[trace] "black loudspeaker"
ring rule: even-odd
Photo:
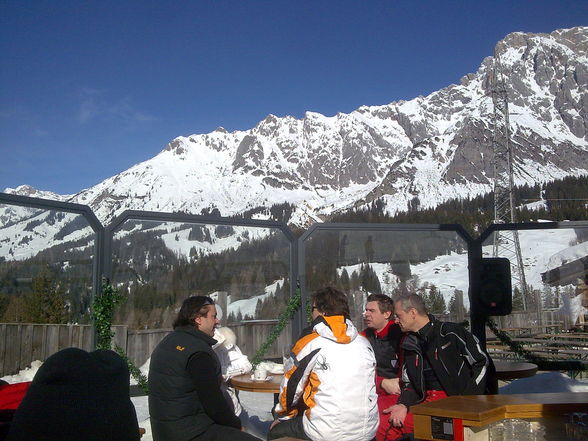
[[[512,289],[510,265],[510,261],[506,258],[482,258],[480,262],[479,271],[479,282],[477,291],[474,296],[472,306],[473,312],[483,315],[494,316],[500,316],[509,315],[512,311]]]

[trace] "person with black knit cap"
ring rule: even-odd
[[[184,300],[174,324],[174,331],[166,336],[157,346],[151,356],[149,375],[149,409],[153,441],[259,441],[256,437],[242,431],[241,421],[234,413],[221,390],[222,379],[220,362],[212,347],[217,342],[213,337],[215,329],[219,322],[215,305],[211,297],[201,296],[193,296]]]
[[[23,400],[15,413],[7,440],[12,441],[102,441],[106,440],[129,441],[138,441],[140,436],[136,413],[129,394],[129,372],[126,362],[114,352],[109,350],[98,350],[90,353],[77,348],[68,348],[51,355],[38,370]]]

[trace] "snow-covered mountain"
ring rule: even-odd
[[[460,81],[427,96],[380,106],[363,106],[348,114],[329,116],[308,112],[300,119],[270,115],[250,130],[230,132],[220,128],[210,133],[179,137],[170,142],[158,155],[73,196],[41,194],[26,186],[5,190],[10,193],[33,195],[89,205],[104,224],[125,209],[151,210],[199,214],[202,209],[217,208],[222,215],[235,215],[251,208],[287,202],[297,205],[291,223],[302,225],[309,220],[324,219],[336,211],[364,205],[377,198],[384,200],[389,213],[406,210],[409,202],[417,200],[421,207],[433,207],[450,198],[473,196],[492,190],[492,100],[490,96],[490,76],[495,57],[486,57],[477,72],[464,76]],[[511,33],[496,45],[495,54],[500,57],[507,83],[514,157],[514,178],[516,184],[541,182],[569,175],[588,174],[588,27],[576,27],[545,34]]]

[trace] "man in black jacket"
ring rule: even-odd
[[[413,431],[412,415],[409,411],[411,405],[436,400],[454,395],[463,395],[484,394],[487,374],[490,360],[481,347],[476,337],[458,324],[438,321],[433,316],[428,315],[422,298],[415,294],[396,299],[394,311],[401,330],[407,334],[401,342],[402,372],[402,390],[397,403],[384,411],[390,415],[389,420],[392,426],[386,438],[391,441]]]
[[[212,338],[217,323],[216,308],[211,298],[203,296],[192,296],[185,300],[174,323],[174,331],[165,337],[157,346],[151,356],[149,379],[149,407],[153,437],[154,441],[253,441],[259,439],[242,431],[240,419],[235,415],[222,393],[220,387],[222,379],[219,360],[211,347],[217,342]]]

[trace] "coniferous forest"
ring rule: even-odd
[[[285,306],[292,282],[289,278],[289,249],[287,240],[274,232],[250,237],[241,233],[235,246],[211,253],[210,248],[221,240],[237,236],[233,227],[208,225],[156,225],[142,231],[136,223],[127,223],[113,244],[113,283],[128,298],[116,314],[115,323],[140,328],[169,327],[180,303],[188,295],[227,291],[231,303],[256,299],[253,307],[229,315],[229,321],[237,322],[246,319],[274,319]],[[417,282],[410,273],[410,265],[425,262],[439,255],[464,252],[464,243],[456,234],[380,235],[368,232],[352,236],[328,232],[314,236],[306,244],[306,286],[309,290],[332,284],[349,293],[360,314],[366,293],[382,292],[381,282],[371,266],[364,263],[388,263],[396,281],[394,294],[410,290],[419,290],[426,295],[431,309],[436,312],[451,310],[454,299],[446,303],[436,286]],[[94,238],[83,238],[75,242],[63,243],[24,261],[0,259],[0,322],[59,323],[88,323],[91,297],[92,247],[87,246]],[[363,209],[338,213],[326,221],[333,222],[411,224],[460,224],[475,238],[493,221],[493,194],[468,199],[448,201],[434,208],[422,209],[417,198],[412,201],[407,212],[388,215],[382,201],[376,200]],[[530,222],[541,220],[588,220],[588,176],[567,178],[541,185],[516,188],[517,222]],[[287,224],[294,208],[290,203],[266,208],[260,208],[244,213],[244,217],[264,215]],[[210,246],[208,251],[194,247],[186,254],[171,251],[162,237],[167,234],[180,241],[180,235]],[[274,295],[265,293],[265,288],[275,283]]]

